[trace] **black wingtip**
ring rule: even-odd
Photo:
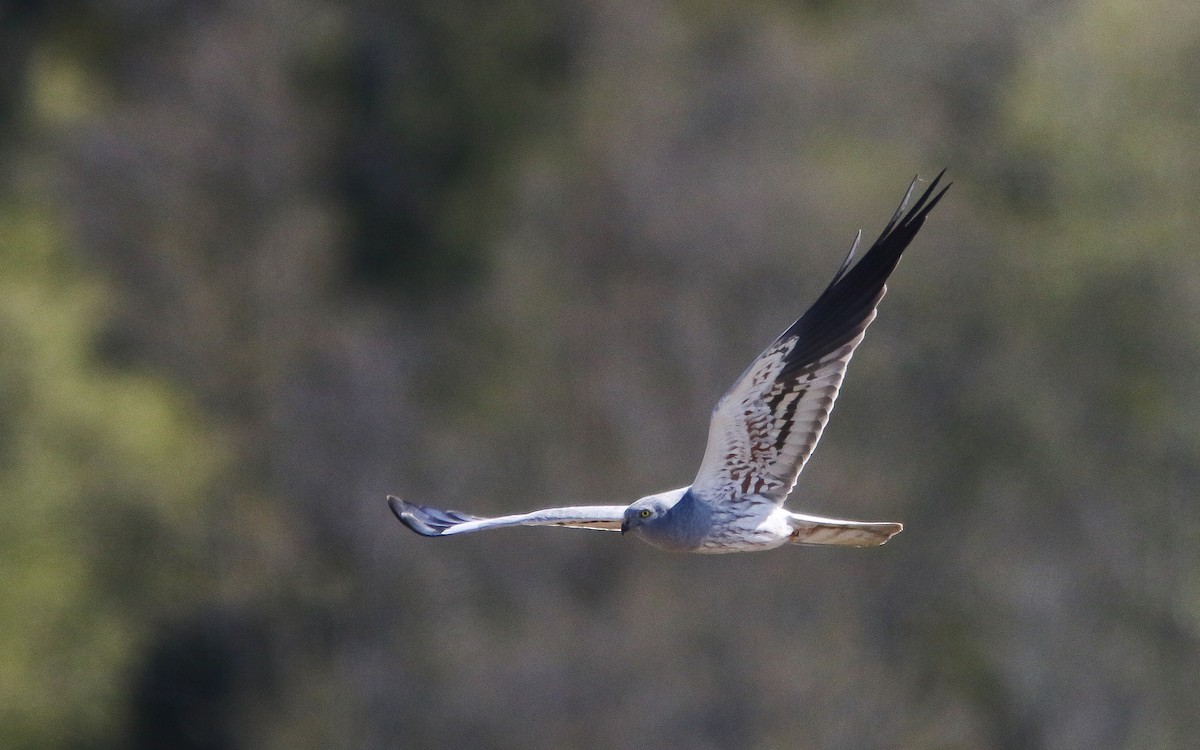
[[[919,177],[910,182],[903,199],[877,239],[859,260],[850,266],[851,256],[840,266],[833,280],[804,314],[780,336],[779,340],[795,336],[802,340],[789,352],[785,373],[792,371],[835,349],[862,332],[871,312],[882,296],[887,280],[896,267],[902,254],[921,228],[926,217],[942,198],[950,185],[940,186],[946,170],[942,169],[914,202],[910,203],[920,181]]]
[[[935,196],[934,192],[947,171],[944,167],[929,183],[914,205],[909,210],[909,202],[920,178],[916,175],[910,184],[900,205],[877,239],[877,245],[898,229],[909,230],[913,236],[921,226],[925,218],[943,197],[953,183],[947,183]]]
[[[855,238],[844,260],[835,273],[830,285],[836,284],[849,269],[853,262],[860,244],[862,236],[861,228],[856,234]]]
[[[404,501],[397,497],[389,495],[387,497],[388,505],[394,515],[403,522],[405,522],[404,514],[405,512],[405,505]]]
[[[408,528],[418,534],[425,536],[437,536],[439,532],[423,523],[419,521],[409,509],[404,501],[397,497],[388,495],[387,500],[389,507],[396,518]]]
[[[478,517],[452,510],[442,510],[402,500],[398,497],[388,495],[387,499],[389,507],[394,515],[409,529],[423,536],[430,537],[441,537],[446,530],[461,523],[479,519]]]
[[[409,503],[395,496],[388,496],[388,505],[394,515],[409,529],[420,535],[428,537],[435,537],[440,536],[445,527],[439,528],[429,524],[423,507],[415,504]]]

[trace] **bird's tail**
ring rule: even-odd
[[[788,542],[796,544],[829,545],[861,547],[878,546],[883,544],[896,534],[903,530],[902,524],[893,522],[866,522],[818,517],[794,513],[789,513],[789,523],[793,531]]]

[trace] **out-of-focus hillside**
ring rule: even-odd
[[[6,747],[355,748],[1187,748],[1200,731],[1200,397],[1190,381],[1199,368],[1200,8],[1181,2],[903,3],[426,1],[102,2],[0,5],[0,577],[0,744]],[[790,504],[813,512],[905,521],[907,531],[881,550],[790,549],[749,556],[671,556],[614,535],[528,529],[430,543],[399,527],[382,501],[386,493],[487,514],[565,503],[619,503],[689,482],[700,459],[710,407],[755,354],[821,291],[859,227],[870,239],[892,213],[911,175],[945,168],[956,184],[919,235],[851,368],[830,427]]]

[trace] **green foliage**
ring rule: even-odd
[[[1106,403],[1141,430],[1162,429],[1186,411],[1167,405],[1191,402],[1190,386],[1173,393],[1163,391],[1200,344],[1197,328],[1162,312],[1193,303],[1195,294],[1183,280],[1194,272],[1194,239],[1200,231],[1194,200],[1200,192],[1200,118],[1200,68],[1197,64],[1199,10],[1194,4],[1164,0],[1137,7],[1112,0],[1078,5],[1033,45],[1013,84],[1010,124],[1015,154],[1038,166],[1041,181],[1040,212],[1027,224],[1044,252],[1030,253],[1028,260],[1052,325],[1041,333],[1044,345],[1055,339],[1082,370],[1088,358],[1104,357],[1111,365],[1088,379],[1087,387],[1109,387]]]
[[[350,269],[359,280],[398,286],[410,297],[459,287],[474,280],[487,263],[485,246],[510,207],[506,197],[515,155],[544,129],[544,120],[567,73],[569,54],[564,38],[571,22],[569,10],[543,0],[504,0],[484,4],[452,0],[445,2],[418,2],[376,11],[405,36],[405,44],[395,45],[376,38],[382,28],[375,13],[364,17],[370,25],[354,27],[355,39],[347,46],[342,93],[353,123],[342,184],[356,230]]]
[[[152,622],[171,608],[186,609],[203,589],[196,560],[207,487],[221,461],[218,445],[198,424],[175,393],[154,377],[110,370],[91,353],[103,311],[100,289],[65,260],[52,216],[27,204],[7,204],[0,211],[0,495],[0,581],[0,745],[11,748],[93,745],[120,724],[125,678]]]

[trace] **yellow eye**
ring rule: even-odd
[[[642,509],[639,513],[640,518],[649,518],[652,514],[651,510],[647,509]]]

